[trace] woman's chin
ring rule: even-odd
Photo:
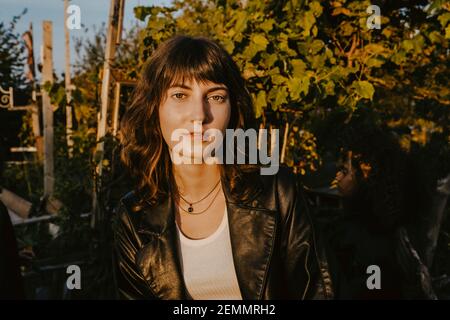
[[[200,164],[204,163],[203,157],[202,153],[187,151],[189,152],[184,152],[177,155],[178,156],[174,158],[172,154],[172,161],[176,164]]]

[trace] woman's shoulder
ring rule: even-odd
[[[293,202],[297,200],[297,196],[303,193],[298,177],[293,173],[291,168],[284,166],[280,166],[278,171],[272,175],[261,175],[258,173],[253,172],[250,176],[244,177],[244,181],[252,188],[257,188],[259,192],[255,192],[255,198],[249,199],[251,203],[256,203],[268,210],[278,211],[277,210],[290,207]],[[258,187],[255,183],[257,175]]]
[[[119,209],[130,211],[135,211],[132,209],[136,207],[136,206],[139,202],[139,198],[137,195],[135,191],[131,190],[121,197],[119,201]]]
[[[274,188],[280,194],[288,195],[296,192],[298,187],[298,178],[293,172],[291,168],[286,166],[280,166],[278,171],[273,175],[261,175],[261,180],[265,187],[270,187]]]
[[[130,191],[120,198],[118,205],[116,207],[116,218],[122,221],[126,221],[135,222],[134,220],[136,220],[142,210],[142,206],[140,205],[141,201],[140,197],[136,193],[134,190]]]

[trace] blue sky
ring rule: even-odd
[[[17,15],[22,12],[25,7],[28,11],[17,24],[16,31],[21,34],[27,30],[31,21],[33,23],[34,53],[36,62],[40,62],[40,48],[42,41],[42,20],[51,20],[53,23],[53,40],[54,46],[53,51],[54,67],[59,77],[64,69],[64,0],[0,0],[0,22],[9,23],[13,16]],[[88,38],[93,36],[93,25],[99,27],[103,22],[107,22],[109,12],[110,0],[70,0],[69,4],[79,5],[81,12],[81,23],[90,29],[85,35],[84,28],[77,30],[70,30],[71,44],[71,64],[75,62],[76,57],[74,49],[74,42],[72,38]],[[133,10],[134,7],[140,5],[166,5],[170,4],[171,0],[125,0],[124,25],[125,29],[140,22],[134,17]]]

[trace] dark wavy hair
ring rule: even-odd
[[[168,194],[169,188],[174,187],[173,191],[177,194],[176,186],[172,173],[169,151],[161,132],[159,120],[159,107],[163,100],[169,87],[174,83],[195,80],[199,82],[209,81],[226,85],[229,91],[231,107],[231,115],[228,127],[234,129],[239,128],[246,129],[255,127],[252,100],[239,70],[232,58],[219,44],[207,38],[178,35],[162,43],[153,53],[144,66],[129,105],[121,121],[120,137],[122,146],[121,153],[121,159],[129,170],[132,177],[136,179],[136,186],[135,190],[141,198],[141,206],[143,201],[152,205],[164,199]],[[231,165],[223,164],[221,168],[221,176],[231,188],[232,194],[243,200],[248,198],[254,188],[246,187],[241,180],[244,171],[255,171],[256,166],[248,165]]]

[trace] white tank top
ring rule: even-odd
[[[227,210],[226,207],[221,224],[215,232],[206,238],[197,240],[187,238],[176,225],[179,237],[182,260],[182,266],[184,279],[188,292],[193,300],[242,300],[241,294],[235,271],[230,238],[228,220]]]

